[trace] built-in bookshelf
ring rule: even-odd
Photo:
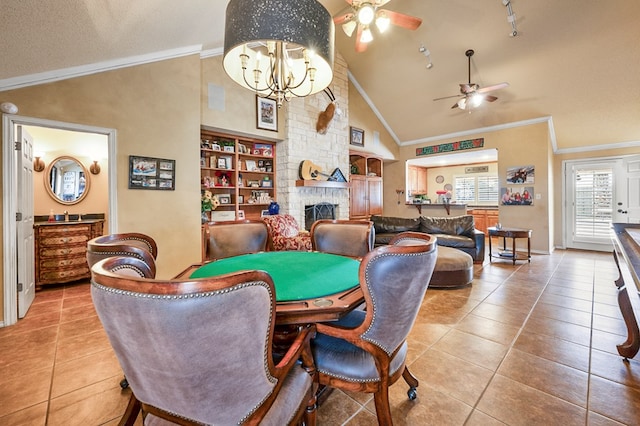
[[[201,194],[208,190],[219,199],[220,205],[209,214],[209,221],[222,221],[244,219],[259,219],[263,210],[267,210],[270,203],[276,197],[275,180],[276,176],[275,167],[275,142],[242,137],[201,129],[200,154],[201,184]]]

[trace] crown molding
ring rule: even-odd
[[[199,53],[202,51],[202,45],[193,45],[180,48],[146,54],[85,65],[45,72],[21,76],[0,80],[0,92],[68,79],[124,68],[143,64],[172,59]]]

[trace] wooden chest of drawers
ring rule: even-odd
[[[34,223],[35,271],[35,283],[37,288],[47,284],[55,284],[69,282],[90,277],[90,271],[86,258],[87,242],[93,238],[102,235],[104,220],[89,220],[78,222]]]

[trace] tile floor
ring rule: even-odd
[[[535,255],[531,263],[496,262],[476,267],[474,282],[471,287],[453,290],[429,289],[410,339],[409,367],[420,381],[417,400],[410,402],[406,396],[407,386],[401,378],[390,390],[395,425],[640,425],[640,355],[625,363],[617,353],[615,345],[625,340],[626,330],[618,309],[614,281],[618,276],[611,254],[558,250],[550,256]],[[39,292],[28,316],[16,325],[0,329],[0,425],[115,425],[124,411],[130,393],[119,388],[122,373],[92,306],[87,283],[48,289]],[[318,425],[372,425],[377,423],[371,396],[335,391],[319,409]]]

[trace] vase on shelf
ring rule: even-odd
[[[279,214],[279,206],[277,202],[273,201],[272,200],[268,208],[269,214],[270,215],[275,215]]]
[[[201,219],[201,223],[204,224],[210,221],[210,211],[202,211]]]

